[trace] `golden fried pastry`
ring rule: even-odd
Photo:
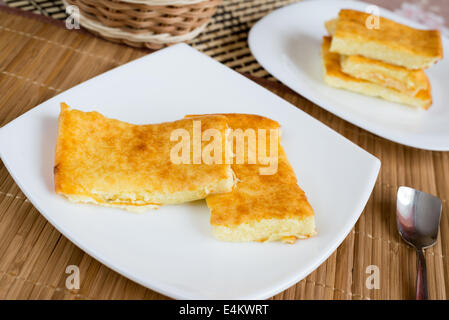
[[[418,70],[412,70],[402,67],[393,65],[377,60],[375,60],[356,55],[350,56],[340,55],[340,61],[341,67],[343,72],[357,78],[367,80],[373,83],[413,95],[417,94],[419,91],[428,89],[429,81],[425,73],[422,69]]]
[[[325,22],[325,27],[327,31],[329,36],[333,36],[335,32],[337,25],[338,19],[336,18],[329,20]]]
[[[91,203],[137,211],[165,204],[175,204],[204,198],[211,194],[231,191],[235,183],[233,173],[229,164],[205,163],[194,164],[190,147],[186,154],[191,163],[173,161],[173,147],[180,142],[171,138],[176,129],[193,136],[193,122],[197,119],[184,119],[166,123],[146,125],[135,125],[107,118],[96,112],[84,112],[71,109],[62,102],[59,122],[54,171],[55,191],[75,202]],[[225,146],[228,125],[224,116],[215,116],[211,117],[201,117],[201,133],[208,129],[218,130],[223,141],[218,141]],[[199,144],[204,148],[207,143],[200,140]]]
[[[419,91],[417,94],[413,95],[389,88],[361,79],[350,76],[342,71],[340,63],[340,55],[330,51],[331,41],[331,37],[323,37],[322,50],[322,58],[324,69],[324,79],[327,84],[333,87],[345,89],[371,96],[379,97],[394,102],[408,105],[424,109],[428,109],[432,105],[432,100],[430,84],[428,84],[427,89]]]
[[[358,55],[411,69],[419,69],[428,68],[439,60],[443,58],[443,53],[441,36],[439,30],[423,30],[415,29],[379,16],[379,28],[367,28],[366,23],[370,16],[369,14],[353,10],[341,10],[338,17],[338,21],[334,32],[330,49],[331,52],[347,55]]]
[[[272,174],[261,174],[260,169],[267,166],[257,161],[253,164],[249,164],[247,152],[244,163],[236,164],[235,158],[232,168],[235,173],[237,181],[236,187],[229,193],[211,195],[206,198],[207,204],[211,212],[210,222],[213,227],[213,233],[216,238],[223,241],[258,241],[262,242],[279,240],[289,243],[294,243],[298,239],[308,238],[316,234],[314,212],[303,190],[298,186],[295,174],[279,141],[277,140],[278,157],[277,162],[277,171]],[[270,129],[277,133],[280,127],[277,122],[267,118],[255,115],[239,114],[224,114],[231,129],[241,129],[243,133],[248,129],[258,133],[258,129],[266,129],[267,150],[271,149],[267,146],[273,141],[269,136]],[[239,157],[239,152],[236,146],[237,139],[235,139],[233,148],[235,155]],[[247,139],[245,150],[252,150],[248,146],[251,139]]]

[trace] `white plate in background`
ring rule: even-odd
[[[431,82],[434,103],[428,111],[414,109],[406,106],[328,86],[324,83],[320,50],[323,35],[327,35],[324,25],[325,21],[337,17],[339,11],[344,8],[364,11],[370,4],[355,1],[339,0],[315,0],[301,2],[278,9],[260,20],[251,29],[248,40],[251,51],[261,65],[274,76],[293,90],[330,112],[362,128],[387,139],[406,145],[423,149],[449,151],[449,59],[446,58],[425,71]],[[385,9],[380,8],[380,15],[393,20],[419,28],[425,28]],[[443,47],[445,55],[449,54],[449,40],[443,36]]]
[[[359,217],[373,189],[380,166],[379,160],[297,108],[246,78],[186,45],[176,45],[141,58],[96,77],[58,95],[36,107],[0,129],[0,155],[11,175],[28,198],[46,219],[76,245],[107,266],[127,277],[149,288],[171,297],[193,299],[256,299],[267,298],[287,288],[306,276],[322,263],[344,239]],[[177,120],[189,114],[237,112],[259,114],[279,121],[283,129],[283,144],[300,183],[315,210],[318,236],[289,245],[281,243],[228,243],[215,240],[211,231],[209,211],[204,201],[165,207],[139,215],[118,209],[72,203],[54,193],[53,178],[54,152],[57,134],[57,120],[62,100],[72,107],[86,111],[95,110],[106,116],[138,124]]]

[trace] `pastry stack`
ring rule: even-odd
[[[444,57],[440,32],[436,30],[420,30],[403,25],[382,17],[377,17],[377,26],[369,23],[373,16],[363,12],[343,9],[339,13],[338,18],[326,22],[325,26],[330,36],[323,37],[322,50],[322,57],[324,68],[324,81],[331,86],[352,91],[427,110],[432,104],[431,85],[424,71]]]

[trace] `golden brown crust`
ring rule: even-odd
[[[153,204],[179,203],[203,198],[209,193],[230,191],[234,183],[232,171],[229,164],[176,164],[171,161],[170,150],[178,141],[170,141],[171,133],[176,129],[184,129],[192,135],[193,119],[184,119],[172,122],[150,125],[135,125],[107,118],[96,112],[85,112],[70,109],[66,104],[61,104],[54,170],[55,191],[74,199],[86,200],[120,206],[126,205],[141,206]],[[227,125],[225,117],[203,117],[201,121],[201,131],[212,128],[220,131],[224,142]]]
[[[336,87],[372,96],[380,97],[390,101],[427,109],[432,105],[432,99],[430,83],[427,84],[427,89],[419,91],[416,95],[413,95],[389,88],[384,87],[366,80],[355,78],[343,72],[340,63],[340,55],[336,53],[331,52],[330,49],[332,39],[329,37],[323,37],[322,50],[322,57],[324,69],[324,78],[327,84]]]
[[[443,58],[443,53],[441,36],[439,30],[423,30],[415,29],[393,21],[386,18],[380,17],[379,28],[366,28],[366,22],[370,15],[366,13],[353,10],[345,10],[340,11],[336,28],[333,37],[331,51],[347,55],[360,55],[413,69],[419,69],[426,68]]]
[[[250,128],[254,128],[254,124],[258,124],[259,128],[263,128],[267,130],[272,129],[280,129],[280,124],[276,121],[263,116],[258,115],[254,114],[230,113],[216,113],[218,114],[194,115],[196,114],[187,115],[186,118],[198,117],[211,116],[222,116],[226,117],[229,128],[233,129],[238,128],[244,130]],[[235,125],[234,127],[231,125]]]
[[[291,219],[298,221],[314,216],[313,210],[303,190],[298,186],[296,176],[281,145],[278,144],[278,171],[272,175],[261,175],[259,169],[265,165],[258,164],[232,164],[232,168],[235,173],[237,180],[236,187],[229,193],[209,196],[206,198],[207,204],[211,211],[211,223],[214,227],[219,226],[231,228],[245,224],[252,224],[263,221],[278,220],[285,220]],[[267,118],[255,115],[237,114],[225,114],[230,129],[254,130],[263,129],[268,130],[281,128],[277,122]],[[313,219],[305,231],[300,237],[312,236],[315,232]],[[269,229],[258,238],[253,240],[265,241],[271,237]],[[292,234],[286,234],[281,237],[291,242]],[[223,240],[242,240],[230,237]]]
[[[206,198],[207,203],[211,211],[211,224],[216,225],[233,226],[252,221],[257,221],[274,218],[278,219],[295,218],[306,216],[311,216],[314,214],[303,190],[298,186],[294,172],[287,159],[284,151],[281,147],[279,150],[279,161],[277,174],[271,175],[261,175],[259,172],[260,165],[237,164],[233,164],[232,168],[236,175],[237,180],[237,184],[233,191],[229,193],[217,195],[213,195]]]
[[[325,22],[325,26],[326,30],[327,31],[329,36],[333,36],[335,32],[337,26],[338,20],[339,19],[336,18],[329,20]]]

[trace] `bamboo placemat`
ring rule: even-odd
[[[355,227],[340,247],[316,271],[294,286],[275,296],[274,299],[410,299],[414,297],[415,275],[415,252],[401,241],[395,227],[395,196],[398,185],[408,185],[438,195],[443,201],[443,212],[439,239],[436,246],[426,251],[428,267],[430,297],[434,299],[446,299],[449,293],[449,219],[447,215],[449,194],[449,153],[424,151],[402,146],[375,136],[344,121],[327,112],[278,83],[254,77],[257,82],[321,121],[382,160],[382,169],[372,196]],[[48,223],[29,202],[14,182],[2,163],[0,167],[0,299],[160,299],[164,297],[125,278],[104,266],[76,247]],[[28,110],[62,91],[105,71],[148,53],[144,51],[104,41],[83,32],[69,31],[57,25],[7,12],[3,7],[0,11],[0,125],[2,126]],[[65,283],[67,276],[65,270],[68,265],[78,265],[81,273],[81,286],[79,290],[66,290]],[[371,265],[378,266],[380,273],[380,289],[368,289],[365,284],[367,276],[366,268]]]
[[[248,33],[253,24],[271,11],[275,9],[300,0],[225,0],[218,8],[216,13],[213,17],[206,30],[193,40],[189,42],[190,45],[232,68],[237,71],[249,73],[255,76],[273,79],[257,62],[251,54],[247,44],[247,39]],[[67,17],[64,6],[61,0],[4,0],[8,5],[12,7],[57,19],[62,20]]]

